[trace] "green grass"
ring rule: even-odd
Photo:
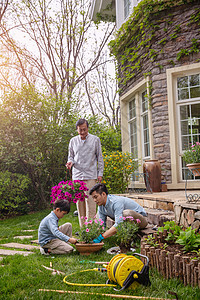
[[[150,279],[152,283],[150,287],[145,287],[141,285],[135,290],[126,290],[122,292],[114,291],[112,287],[95,287],[69,286],[63,282],[64,275],[52,275],[50,271],[42,267],[42,265],[49,267],[51,262],[55,269],[65,272],[67,275],[76,272],[78,272],[66,279],[69,281],[79,283],[105,283],[107,279],[107,273],[91,272],[80,273],[79,271],[87,269],[95,268],[96,264],[81,261],[85,260],[100,261],[108,261],[113,257],[105,251],[115,245],[115,237],[105,240],[104,248],[99,252],[86,257],[80,255],[76,252],[66,256],[57,255],[51,256],[42,256],[38,250],[34,250],[35,254],[25,257],[20,255],[6,256],[0,263],[0,299],[55,299],[108,299],[112,299],[111,297],[96,295],[74,294],[60,294],[52,292],[39,292],[38,289],[49,289],[88,292],[89,293],[132,295],[172,299],[176,297],[168,294],[168,291],[176,292],[180,300],[195,300],[200,299],[200,289],[187,286],[185,287],[179,280],[166,280],[155,270],[150,270]],[[9,242],[30,243],[27,239],[22,241],[14,239],[14,236],[21,235],[33,235],[33,239],[37,239],[37,230],[40,222],[50,211],[46,210],[41,212],[0,221],[0,244]],[[73,204],[71,212],[58,222],[60,225],[68,221],[72,223],[73,227],[73,234],[79,229],[78,218],[73,216],[73,212],[76,208]],[[21,230],[35,229],[35,232],[24,232]]]

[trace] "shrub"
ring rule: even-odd
[[[103,183],[105,183],[110,193],[124,193],[127,189],[130,181],[130,177],[132,173],[136,170],[138,165],[133,156],[131,153],[124,153],[118,151],[108,154],[105,152],[103,153],[104,161],[104,168]]]
[[[0,172],[0,216],[4,216],[20,214],[24,214],[28,212],[29,208],[28,201],[29,201],[28,194],[28,190],[30,183],[30,179],[25,175],[23,175],[6,171],[7,172]]]

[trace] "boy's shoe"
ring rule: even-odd
[[[43,255],[50,255],[49,251],[48,253],[48,248],[44,248],[40,247],[40,253]]]

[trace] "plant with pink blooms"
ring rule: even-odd
[[[105,230],[104,226],[104,222],[100,219],[95,218],[93,219],[87,219],[87,217],[80,217],[85,220],[84,225],[80,228],[79,233],[79,241],[81,242],[88,243],[92,243],[95,238],[100,234],[102,234]]]
[[[120,248],[125,247],[130,248],[132,243],[134,243],[137,241],[138,237],[139,225],[137,225],[141,222],[139,219],[135,219],[131,216],[126,216],[128,217],[121,217],[122,220],[117,227],[116,240],[118,246],[119,244]]]
[[[196,142],[195,144],[191,145],[190,149],[186,150],[183,155],[183,159],[186,163],[187,164],[200,163],[200,142]]]
[[[70,181],[62,181],[57,185],[51,188],[51,203],[53,203],[57,200],[60,199],[65,200],[65,199],[71,202],[77,203],[77,201],[83,201],[88,197],[85,192],[89,190],[88,189],[85,182],[78,180],[73,180],[75,181],[68,180]]]

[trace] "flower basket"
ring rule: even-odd
[[[194,176],[200,176],[200,143],[198,142],[194,143],[196,144],[191,145],[191,148],[185,151],[184,152],[183,157],[182,157],[184,162],[185,161],[187,165],[187,166],[191,172],[192,172]]]
[[[191,172],[192,172],[194,176],[200,176],[200,162],[198,163],[188,164],[186,165]]]
[[[92,244],[81,242],[83,243],[76,243],[75,246],[77,251],[82,255],[90,255],[90,254],[98,251],[102,248],[104,244],[103,242],[99,243],[90,243]]]
[[[77,203],[78,199],[79,201],[83,201],[88,197],[85,192],[89,190],[88,189],[86,186],[86,183],[82,181],[76,180],[72,181],[71,180],[67,181],[62,181],[57,185],[51,188],[51,199],[52,197],[51,203],[54,203],[57,199],[67,200],[70,202],[72,202]]]

